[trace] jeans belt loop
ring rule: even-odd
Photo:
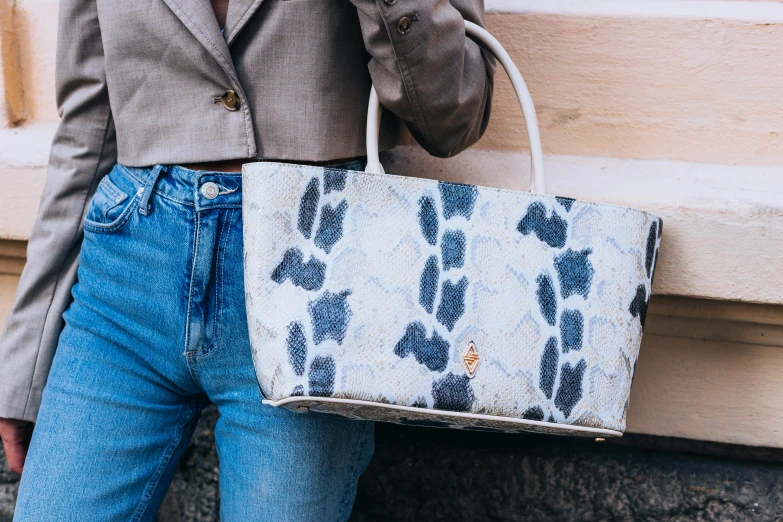
[[[167,171],[167,167],[159,164],[154,166],[151,174],[145,182],[139,205],[139,213],[147,217],[151,211],[151,205],[149,202],[152,192],[157,181],[162,174]]]

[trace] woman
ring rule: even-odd
[[[373,454],[373,424],[314,414],[296,414],[263,406],[251,359],[245,313],[242,268],[241,168],[246,161],[272,160],[362,169],[367,100],[372,80],[386,109],[381,142],[383,149],[395,145],[400,120],[431,154],[452,156],[478,140],[488,123],[494,63],[464,33],[463,18],[482,23],[483,0],[229,0],[105,2],[101,0],[61,0],[56,74],[58,107],[62,118],[51,151],[49,169],[38,218],[28,245],[28,259],[0,345],[0,430],[11,469],[22,473],[16,520],[153,520],[203,407],[215,402],[221,414],[215,432],[220,462],[221,520],[343,520],[351,513],[357,479]]]

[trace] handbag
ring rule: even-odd
[[[492,52],[508,73],[524,111],[531,151],[533,183],[530,192],[516,191],[385,174],[378,158],[378,135],[381,107],[372,88],[367,127],[367,169],[363,172],[324,167],[265,162],[246,164],[243,169],[243,222],[246,306],[253,361],[265,404],[294,410],[333,413],[352,418],[428,426],[499,431],[526,431],[597,437],[622,435],[662,231],[661,219],[641,210],[547,195],[543,157],[534,106],[520,73],[498,41],[480,27],[466,21],[466,33]]]

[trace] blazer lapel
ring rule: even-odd
[[[226,41],[229,46],[240,32],[264,0],[229,0],[226,24],[225,29]]]
[[[226,42],[222,35],[211,5],[210,0],[163,0],[166,4],[198,40],[215,58],[227,73],[236,81],[236,76],[231,55]],[[230,5],[235,1],[230,0]]]

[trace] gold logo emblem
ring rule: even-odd
[[[478,367],[480,362],[480,358],[477,350],[473,342],[471,341],[468,346],[462,358],[464,367],[466,371],[469,378],[473,378]]]

